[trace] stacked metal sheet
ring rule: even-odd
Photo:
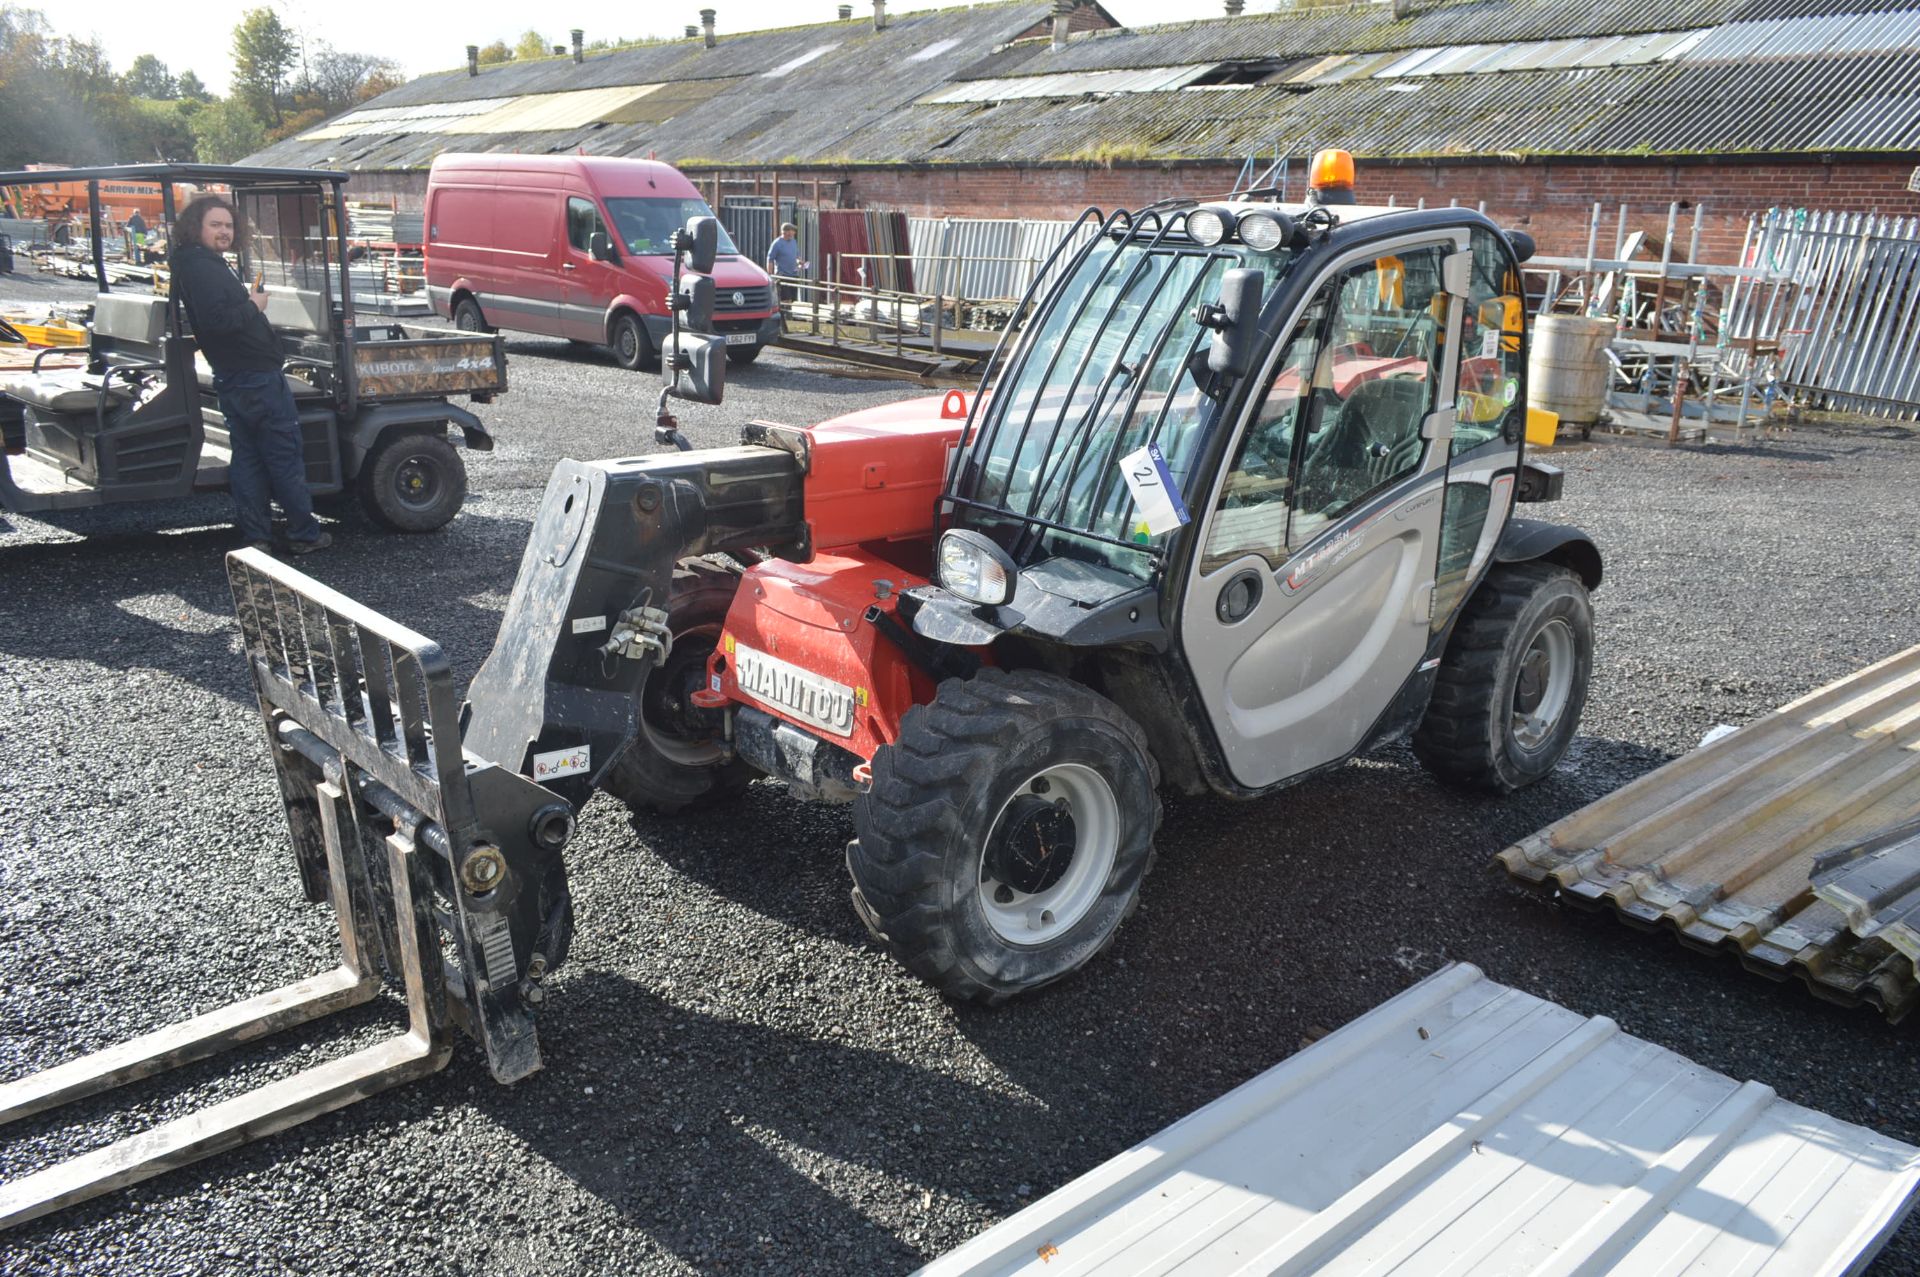
[[[1462,963],[1447,968],[1246,1084],[1056,1191],[922,1270],[923,1277],[1087,1274],[1563,1274],[1825,1275],[1860,1272],[1903,1219],[1920,1181],[1920,1149],[1780,1099],[1764,1084],[1735,1081],[1618,1029],[1489,980]]]
[[[1670,763],[1501,852],[1498,860],[1521,882],[1563,892],[1575,902],[1611,908],[1629,923],[1666,930],[1696,947],[1735,953],[1750,968],[1778,979],[1797,975],[1824,998],[1872,1003],[1896,1021],[1920,1003],[1914,957],[1877,932],[1862,936],[1849,926],[1849,912],[1811,889],[1812,869],[1821,853],[1852,847],[1920,814],[1920,646],[1843,679]]]
[[[1844,911],[1850,931],[1864,939],[1882,939],[1914,962],[1920,962],[1920,824],[1908,824],[1858,846],[1818,857],[1811,881],[1818,898]]]

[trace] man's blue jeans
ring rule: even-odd
[[[266,542],[272,538],[270,500],[277,500],[287,517],[287,537],[293,541],[316,541],[322,532],[312,513],[312,502],[305,478],[304,449],[295,403],[282,372],[243,371],[214,376],[213,383],[231,438],[230,490],[236,507],[238,525],[247,543]]]

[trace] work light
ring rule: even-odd
[[[1186,223],[1187,233],[1194,241],[1203,246],[1212,247],[1222,242],[1232,230],[1233,216],[1229,211],[1212,208],[1198,208],[1189,213]]]
[[[1251,212],[1240,218],[1237,227],[1240,239],[1249,247],[1258,251],[1271,251],[1285,243],[1290,236],[1290,227],[1284,224],[1279,216],[1265,212]]]
[[[1006,552],[981,533],[955,528],[945,533],[939,543],[937,578],[941,586],[953,594],[978,604],[995,605],[1007,602],[1012,596],[1017,570]]]

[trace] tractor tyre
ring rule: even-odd
[[[491,333],[495,330],[487,324],[480,306],[472,297],[461,298],[452,313],[452,319],[455,327],[462,331],[485,333]]]
[[[673,645],[665,665],[649,667],[638,692],[639,732],[602,779],[601,789],[634,810],[673,815],[739,795],[758,773],[750,765],[732,756],[722,740],[724,721],[719,711],[702,710],[692,704],[690,695],[706,685],[706,663],[717,643],[739,583],[739,573],[703,559],[683,560],[674,571],[668,608]]]
[[[1432,774],[1456,787],[1505,794],[1548,775],[1562,758],[1576,733],[1589,686],[1593,643],[1592,610],[1588,592],[1576,573],[1549,562],[1496,565],[1467,603],[1449,641],[1423,721],[1413,737],[1413,751]]]
[[[356,479],[361,506],[379,525],[394,531],[413,533],[433,531],[450,522],[461,509],[468,491],[464,460],[444,434],[408,431],[387,434],[364,459]]]
[[[1047,673],[985,669],[971,679],[942,682],[933,701],[904,715],[899,740],[875,753],[870,789],[854,803],[857,839],[847,847],[857,907],[898,960],[951,998],[993,1004],[1067,976],[1102,952],[1136,906],[1160,817],[1158,769],[1142,729],[1110,701],[1081,685]]]

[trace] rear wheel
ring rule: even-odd
[[[1040,987],[1079,968],[1105,949],[1136,904],[1159,820],[1158,772],[1141,729],[1111,702],[1078,684],[1041,672],[984,670],[972,680],[943,682],[933,702],[906,714],[899,741],[875,754],[871,789],[855,802],[856,839],[847,850],[861,910],[900,962],[951,997],[992,1003]]]
[[[670,815],[738,795],[757,774],[751,766],[731,756],[721,739],[724,721],[720,711],[703,710],[692,704],[691,694],[705,686],[707,659],[715,648],[739,582],[739,573],[700,559],[688,559],[676,566],[668,609],[673,644],[666,664],[649,669],[639,694],[639,733],[604,776],[601,788],[633,809]]]
[[[649,370],[658,367],[658,358],[639,318],[631,313],[623,312],[615,318],[610,330],[610,343],[618,363],[624,368],[631,370]]]
[[[460,299],[453,312],[453,320],[455,327],[463,331],[480,332],[489,332],[493,331],[487,323],[479,304],[470,297]]]
[[[754,363],[760,355],[763,347],[757,345],[751,346],[728,347],[727,356],[729,362],[737,366],[745,366]]]
[[[459,512],[467,492],[467,475],[459,453],[443,434],[403,433],[387,435],[366,458],[357,477],[361,505],[375,521],[392,530],[404,532],[426,532],[444,526]]]
[[[1412,742],[1416,755],[1437,777],[1462,787],[1499,793],[1508,792],[1546,776],[1564,755],[1577,729],[1590,679],[1593,638],[1591,605],[1585,585],[1572,571],[1548,562],[1495,566],[1466,605],[1445,653],[1426,715]]]

